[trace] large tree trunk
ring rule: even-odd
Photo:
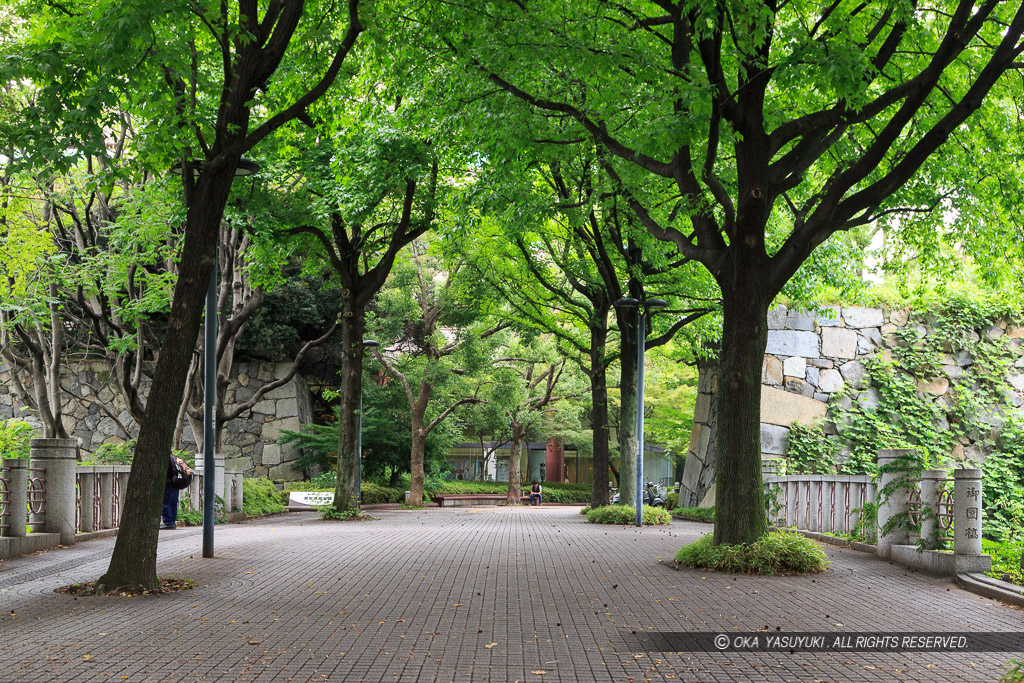
[[[507,499],[507,504],[521,504],[521,493],[519,465],[521,446],[525,437],[525,428],[513,417],[511,424],[510,458],[509,467],[509,476]]]
[[[719,395],[728,398],[719,402],[716,453],[716,504],[714,534],[714,544],[743,544],[755,542],[768,532],[761,472],[760,421],[761,370],[767,339],[767,311],[772,297],[754,274],[756,269],[738,269],[745,274],[722,288],[723,300],[723,332],[719,362]]]
[[[334,505],[335,510],[339,512],[358,509],[359,468],[358,442],[360,401],[362,386],[362,363],[364,355],[363,341],[364,325],[363,308],[355,303],[353,296],[343,300],[343,312],[341,322],[341,348],[342,352],[340,397],[341,405],[339,425],[339,450]]]
[[[423,501],[425,446],[427,434],[424,424],[426,410],[433,388],[430,383],[423,381],[420,386],[418,399],[411,407],[411,451],[410,474],[410,491],[409,504],[413,506],[421,506]]]
[[[606,350],[607,329],[603,324],[591,326],[590,371],[590,378],[592,402],[592,413],[591,418],[594,478],[593,476],[591,506],[595,508],[609,504],[609,445],[608,422],[608,399],[605,356]]]
[[[618,436],[618,444],[620,456],[619,485],[619,503],[626,505],[635,505],[636,498],[637,434],[636,412],[637,408],[637,334],[638,314],[635,308],[619,308],[617,314],[621,332],[620,339],[620,414]]]
[[[168,464],[179,408],[182,401],[192,355],[202,320],[208,281],[214,262],[218,231],[237,163],[236,159],[214,168],[208,166],[200,176],[194,197],[190,205],[178,280],[175,287],[165,340],[158,359],[144,418],[141,424],[116,541],[108,570],[97,582],[109,589],[125,586],[140,586],[148,590],[157,587],[156,557],[160,511]]]

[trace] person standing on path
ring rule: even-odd
[[[533,480],[531,487],[529,503],[533,507],[535,499],[537,505],[542,505],[542,488],[537,480]]]
[[[179,494],[180,490],[188,487],[192,481],[193,475],[192,471],[182,459],[171,455],[169,461],[169,465],[166,478],[162,510],[162,529],[175,529],[179,502]]]

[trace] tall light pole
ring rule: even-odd
[[[646,330],[646,317],[650,316],[649,309],[665,307],[669,303],[662,299],[639,300],[627,297],[616,301],[614,305],[621,308],[638,308],[637,349],[637,404],[636,417],[637,439],[636,494],[636,527],[642,527],[643,485],[644,421],[644,365]]]
[[[215,248],[213,267],[208,284],[204,322],[204,397],[203,420],[203,535],[202,558],[214,558],[214,538],[216,479],[215,449],[216,445],[216,427],[215,416],[217,369],[217,293],[219,278],[219,256]],[[261,171],[260,164],[241,158],[234,173],[234,177],[248,177]],[[170,169],[173,175],[183,175],[184,165],[180,163]],[[198,160],[193,163],[194,172],[202,172],[202,162]]]
[[[361,509],[361,481],[362,459],[362,428],[363,406],[362,375],[361,373],[360,382],[360,397],[357,442],[357,506]],[[365,349],[379,347],[379,342],[372,340],[362,340],[362,347]]]

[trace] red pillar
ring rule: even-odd
[[[546,477],[548,481],[561,482],[565,479],[564,454],[564,446],[561,439],[556,437],[551,437],[547,439],[546,448]]]

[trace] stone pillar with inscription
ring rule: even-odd
[[[955,570],[957,574],[972,572],[988,572],[991,567],[991,557],[982,554],[982,469],[956,469],[954,473],[954,554]]]

